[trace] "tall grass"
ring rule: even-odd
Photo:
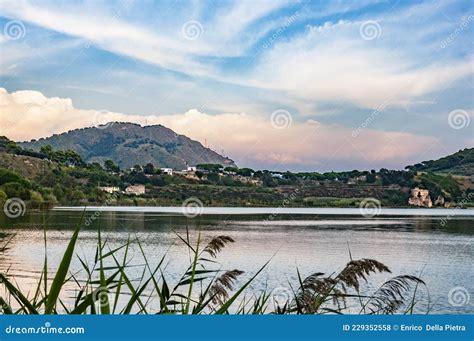
[[[239,269],[220,270],[217,259],[221,250],[234,241],[231,237],[223,235],[208,240],[199,234],[195,243],[191,243],[188,232],[185,236],[177,235],[180,241],[185,244],[190,254],[188,266],[176,282],[166,273],[165,256],[153,264],[145,252],[139,239],[129,239],[119,247],[111,248],[99,229],[94,260],[90,262],[78,256],[75,251],[82,220],[77,225],[52,280],[48,276],[48,260],[46,251],[42,270],[35,291],[22,292],[8,273],[0,273],[0,305],[2,314],[230,314],[340,314],[344,313],[377,314],[412,313],[418,301],[417,292],[425,283],[417,276],[401,275],[391,278],[370,294],[362,294],[361,287],[376,273],[391,273],[387,266],[373,259],[350,260],[341,271],[328,274],[317,272],[305,277],[296,269],[298,284],[288,284],[290,294],[282,299],[276,299],[270,290],[263,290],[258,294],[246,294],[247,289],[266,268],[269,262],[261,264],[261,268],[244,281],[240,281],[243,271]],[[133,277],[129,270],[138,265],[132,265],[130,254],[132,248],[140,254],[139,278]],[[73,272],[70,265],[76,256],[82,270]],[[45,229],[45,252],[47,249],[47,238]],[[71,299],[70,292],[75,293]]]

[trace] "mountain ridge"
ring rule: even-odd
[[[69,149],[78,153],[85,161],[102,163],[110,159],[123,168],[128,168],[138,164],[152,163],[156,167],[167,167],[177,169],[183,169],[187,166],[191,166],[202,163],[217,163],[227,166],[235,166],[234,160],[221,155],[186,136],[178,134],[172,130],[162,125],[142,126],[136,123],[124,122],[110,122],[105,125],[94,127],[80,128],[59,134],[54,134],[49,137],[29,141],[17,142],[22,147],[38,150],[45,145],[50,145],[55,149],[65,150]]]

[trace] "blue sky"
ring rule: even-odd
[[[409,163],[441,156],[474,145],[473,59],[474,7],[472,1],[214,1],[124,1],[0,1],[0,85],[3,97],[2,118],[9,121],[4,125],[4,134],[20,140],[45,136],[77,127],[95,125],[99,114],[107,112],[108,117],[135,121],[146,124],[161,123],[232,157],[241,165],[263,168],[303,170],[319,170],[392,167],[399,168]],[[280,115],[285,125],[281,127],[272,120]]]

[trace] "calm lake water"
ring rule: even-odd
[[[305,276],[318,272],[330,273],[340,270],[349,260],[349,249],[354,259],[373,258],[386,264],[392,271],[392,275],[407,274],[420,276],[427,284],[428,292],[423,288],[419,298],[430,299],[430,313],[474,313],[474,217],[444,213],[434,217],[423,216],[410,209],[412,216],[403,216],[402,211],[392,217],[387,211],[382,215],[370,218],[341,213],[333,216],[334,211],[302,212],[278,212],[286,214],[268,216],[272,212],[221,211],[189,219],[179,215],[179,208],[166,212],[146,209],[122,208],[118,211],[109,207],[81,231],[76,251],[80,256],[92,260],[94,255],[99,224],[111,247],[122,245],[130,236],[139,238],[149,259],[156,264],[163,255],[167,253],[167,271],[176,281],[188,263],[189,253],[184,244],[177,238],[175,232],[185,236],[187,228],[191,237],[195,242],[199,230],[207,240],[218,235],[228,235],[237,241],[223,249],[218,258],[221,269],[239,269],[245,271],[242,282],[258,270],[267,260],[271,259],[269,266],[257,279],[249,289],[249,293],[257,293],[265,287],[285,291],[289,284],[297,285],[296,267]],[[15,277],[20,286],[31,290],[41,271],[44,256],[43,223],[48,225],[48,253],[50,269],[54,269],[61,258],[76,222],[80,219],[82,212],[65,209],[45,212],[28,212],[23,216],[13,219],[0,216],[0,245],[13,235],[9,248],[0,254],[0,272],[9,269],[9,274]],[[375,289],[391,276],[377,275],[366,285],[364,290]],[[131,255],[140,263],[138,248],[134,248]],[[417,312],[424,313],[427,308],[425,304],[419,304]],[[72,270],[80,270],[79,262],[75,258]],[[95,212],[86,212],[86,219]]]

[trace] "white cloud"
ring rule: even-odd
[[[6,16],[31,23],[48,29],[84,39],[89,43],[106,50],[170,69],[192,75],[209,76],[217,76],[217,71],[212,65],[202,62],[196,61],[196,56],[234,56],[241,55],[252,42],[240,33],[258,19],[288,4],[280,1],[256,3],[246,2],[236,3],[230,8],[226,8],[210,20],[203,21],[199,39],[191,41],[183,36],[182,27],[188,20],[194,20],[192,17],[188,18],[184,13],[176,19],[171,27],[158,26],[153,28],[145,23],[136,24],[127,22],[126,18],[127,12],[111,6],[101,6],[97,3],[90,3],[86,6],[80,5],[68,4],[67,10],[59,6],[37,5],[24,0],[2,2],[1,13]],[[255,32],[254,39],[263,33]]]
[[[202,81],[218,81],[274,91],[275,97],[280,97],[279,103],[289,103],[303,114],[318,114],[314,109],[317,102],[346,103],[364,107],[376,107],[385,102],[395,106],[417,103],[425,95],[441,89],[455,81],[472,74],[472,57],[467,53],[459,53],[465,57],[449,55],[437,56],[440,37],[445,38],[459,26],[458,18],[447,19],[443,15],[451,5],[449,1],[442,1],[433,6],[430,2],[392,9],[370,17],[359,13],[354,21],[339,21],[308,25],[306,32],[301,30],[301,22],[318,21],[323,17],[343,17],[346,12],[367,6],[370,2],[334,2],[329,5],[317,5],[297,4],[290,1],[238,1],[211,5],[198,2],[161,16],[152,21],[137,20],[126,12],[100,2],[53,4],[45,1],[40,4],[23,0],[2,1],[1,13],[7,17],[14,18],[71,36],[83,39],[105,50],[169,69],[200,77]],[[261,45],[254,48],[266,51],[261,58],[252,47],[270,32],[278,32],[285,21],[281,13],[271,16],[283,8],[288,8],[284,15],[298,14],[288,29],[264,50]],[[381,25],[380,38],[368,41],[361,38],[358,28],[365,20],[375,20]],[[187,20],[199,20],[203,27],[202,35],[193,42],[182,37],[181,27]],[[225,57],[244,57],[241,70],[234,62]],[[14,63],[18,55],[13,49],[7,58]],[[223,65],[229,60],[234,67],[227,72]],[[459,49],[463,38],[459,37],[457,43],[449,47]]]
[[[392,30],[393,28],[380,23],[382,37],[374,40],[364,40],[359,33],[359,28],[364,22],[351,22],[341,21],[337,23],[327,23],[321,26],[309,27],[307,31],[295,39],[278,41],[272,49],[266,52],[253,72],[246,75],[242,83],[249,82],[255,86],[267,89],[286,91],[290,97],[300,99],[302,108],[306,103],[326,101],[337,103],[347,102],[363,107],[376,107],[387,101],[392,106],[401,106],[415,102],[422,96],[450,85],[453,82],[473,73],[473,59],[470,57],[453,61],[438,59],[432,60],[435,54],[424,56],[407,55],[406,46],[390,48],[382,38],[386,30]],[[391,34],[397,33],[402,37],[410,33],[402,30],[397,30]]]
[[[234,159],[241,165],[253,165],[273,167],[281,169],[325,169],[329,167],[337,168],[338,165],[374,167],[403,165],[415,160],[434,143],[435,138],[397,132],[384,132],[367,129],[358,138],[351,138],[352,129],[339,126],[325,125],[315,121],[298,122],[294,120],[291,126],[285,129],[275,129],[270,122],[270,117],[264,118],[251,116],[244,113],[227,113],[212,115],[200,112],[194,109],[182,114],[154,116],[142,116],[78,109],[73,106],[71,99],[45,97],[42,93],[35,91],[20,91],[9,93],[0,87],[0,108],[2,124],[0,134],[15,140],[26,140],[43,137],[81,127],[92,126],[109,121],[128,121],[143,124],[163,124],[179,133],[202,142],[207,141],[209,146],[219,152],[223,149],[227,155]]]

